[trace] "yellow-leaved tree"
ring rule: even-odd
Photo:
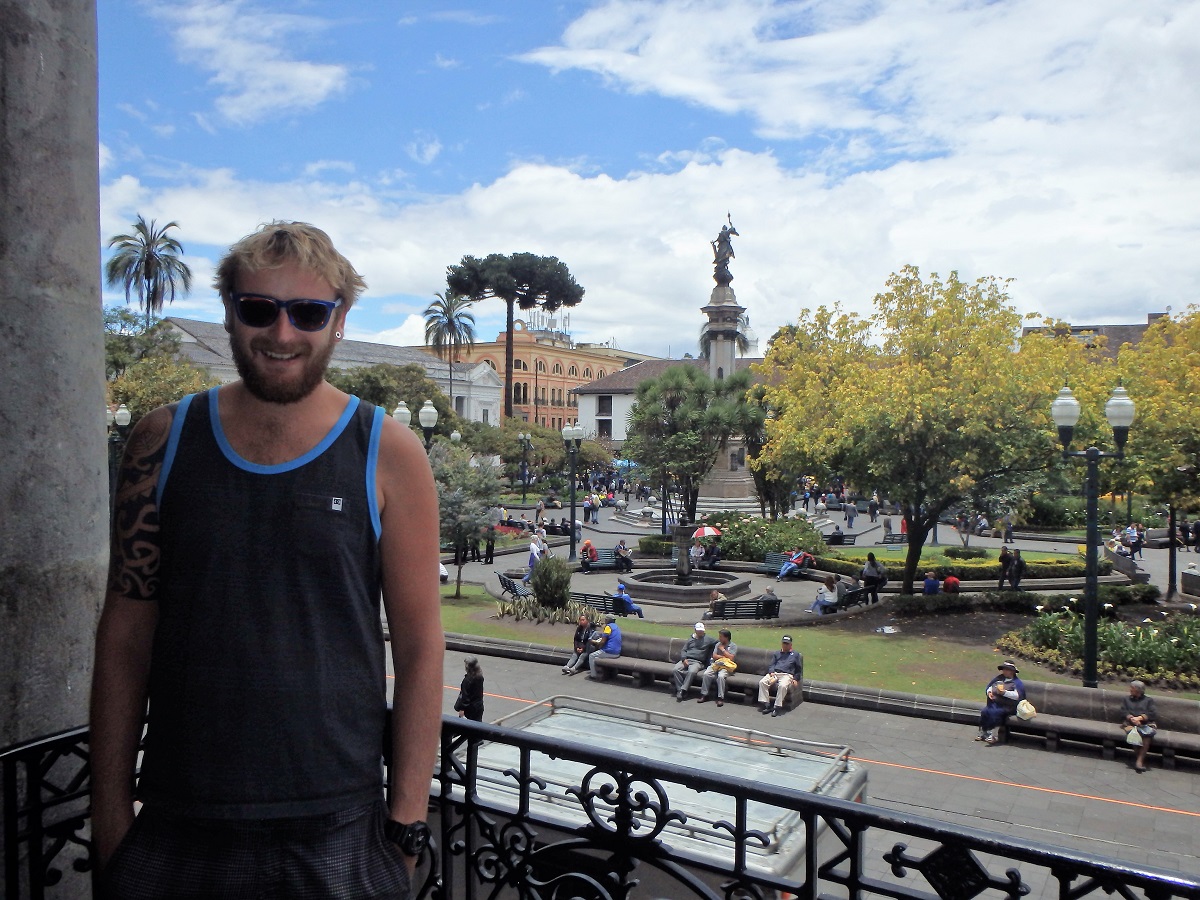
[[[1049,408],[1058,389],[1068,380],[1079,396],[1088,397],[1104,363],[1098,354],[1061,332],[1045,331],[1021,337],[1022,318],[1008,298],[1006,281],[991,276],[965,284],[954,271],[944,280],[932,272],[926,280],[914,265],[888,277],[887,290],[874,298],[875,313],[868,319],[822,308],[776,336],[761,370],[771,413],[760,465],[821,475],[839,474],[862,491],[878,490],[902,508],[909,539],[902,589],[911,593],[923,546],[942,512],[954,504],[1039,483],[1058,459]]]
[[[1195,400],[1200,394],[1200,307],[1192,306],[1181,318],[1166,316],[1155,320],[1137,345],[1127,344],[1120,348],[1117,366],[1126,387],[1137,408],[1136,420],[1130,430],[1127,454],[1130,458],[1129,473],[1135,485],[1157,503],[1167,504],[1170,511],[1170,528],[1175,529],[1177,510],[1197,512],[1200,507],[1200,404]]]

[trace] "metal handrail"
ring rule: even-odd
[[[897,813],[860,803],[760,784],[749,779],[711,773],[689,766],[647,761],[631,754],[568,743],[495,725],[443,717],[441,757],[431,790],[430,819],[439,838],[418,871],[415,898],[529,897],[626,897],[636,882],[661,896],[717,898],[792,895],[810,900],[832,893],[857,898],[970,898],[988,890],[1015,899],[1023,896],[1165,898],[1200,900],[1200,881],[1184,874],[1109,860],[1077,851],[1026,842],[980,830]],[[5,896],[14,900],[50,896],[68,864],[81,873],[90,870],[88,731],[78,728],[14,745],[0,752],[4,792],[3,808]],[[754,802],[792,813],[805,844],[789,872],[763,871],[754,859],[764,845],[790,836],[755,833],[748,825],[747,807]],[[681,813],[671,805],[671,789],[678,784],[724,800],[734,811],[727,820],[702,815],[676,829]],[[508,800],[496,800],[480,772],[479,752],[492,745],[515,750],[516,764],[502,775],[509,783]],[[548,782],[536,772],[541,757],[580,763],[587,771],[578,783],[555,793],[553,807],[538,801]],[[676,846],[675,834],[701,830],[710,834],[701,852]]]

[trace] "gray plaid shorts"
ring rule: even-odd
[[[382,833],[387,810],[382,801],[326,815],[274,820],[239,821],[183,818],[144,807],[98,878],[99,896],[108,900],[166,900],[172,898],[376,898],[407,900],[410,895],[408,870],[400,851]]]

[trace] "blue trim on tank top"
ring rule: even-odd
[[[335,424],[322,440],[312,449],[296,459],[274,465],[264,465],[253,463],[241,457],[230,445],[221,426],[218,404],[218,389],[210,389],[209,394],[209,406],[213,435],[222,453],[230,463],[247,472],[266,475],[277,474],[294,470],[317,458],[335,442],[350,422],[359,404],[359,399],[351,394],[345,409]]]
[[[374,411],[370,434],[366,465],[366,488],[370,518],[377,542],[381,536],[382,530],[377,500],[376,475],[381,433],[385,414],[383,409],[377,406]]]
[[[166,447],[162,468],[157,482],[155,494],[156,504],[161,507],[162,495],[175,457],[183,427],[189,407],[196,394],[189,394],[180,400],[175,411]]]

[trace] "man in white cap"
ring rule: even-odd
[[[706,635],[706,628],[703,622],[696,622],[693,632],[682,649],[679,661],[675,665],[673,673],[674,689],[677,702],[683,701],[694,678],[709,661],[715,641]]]

